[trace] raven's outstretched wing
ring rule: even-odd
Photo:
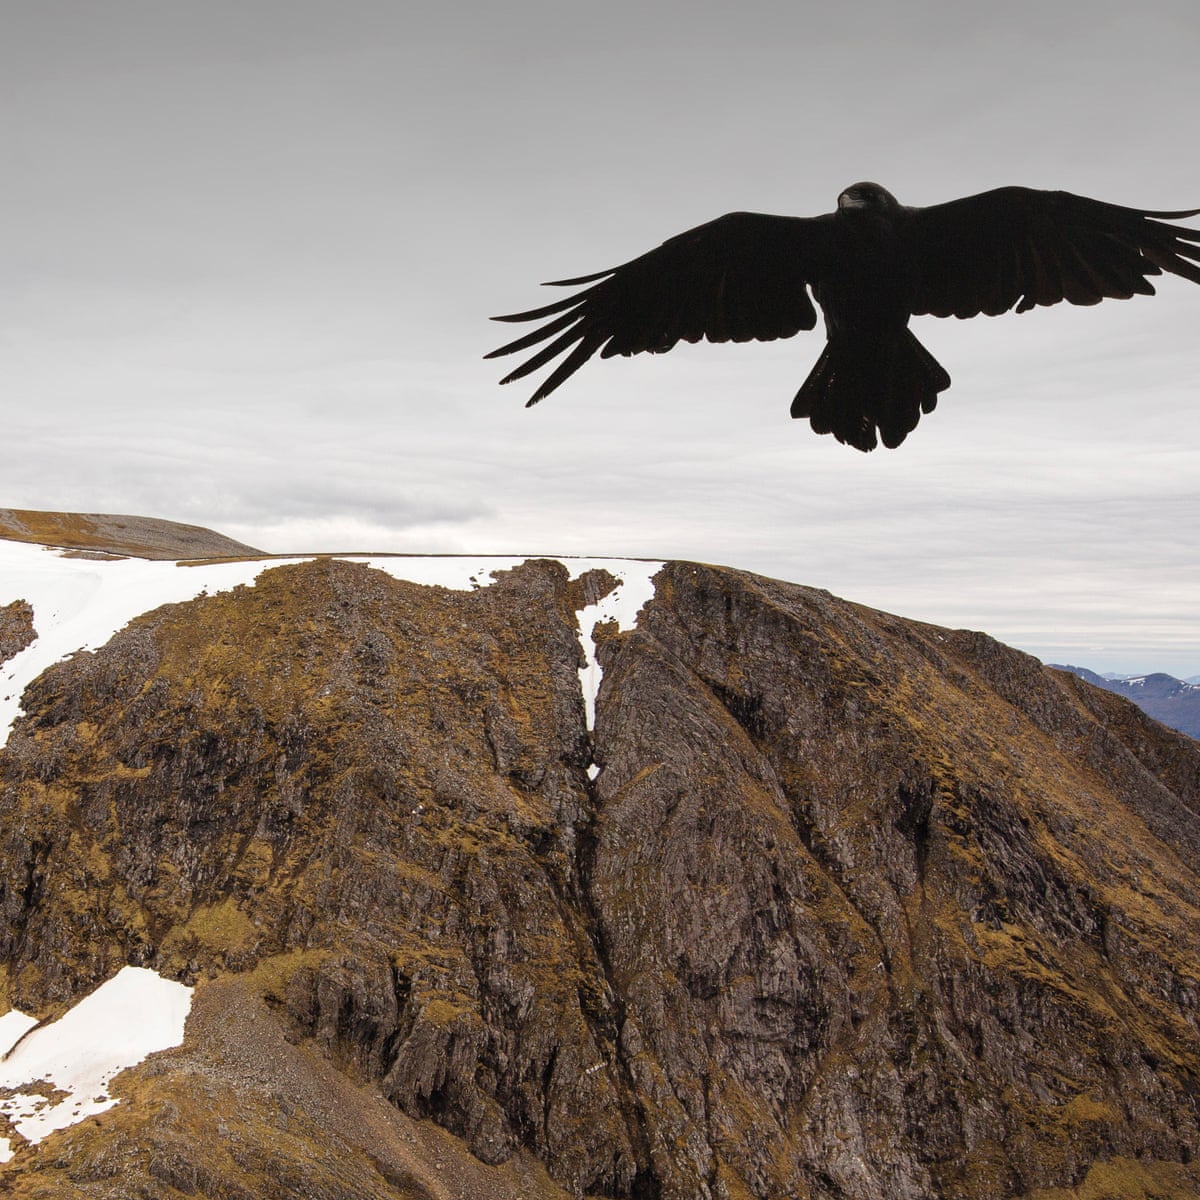
[[[916,314],[965,317],[1000,314],[1016,306],[1018,312],[1064,301],[1088,306],[1104,299],[1155,293],[1148,277],[1168,270],[1200,284],[1200,231],[1166,222],[1200,214],[1200,210],[1156,212],[1131,209],[1063,192],[1006,187],[939,205],[911,210],[904,232],[922,275],[912,310]]]
[[[536,329],[486,355],[490,359],[550,342],[500,381],[505,383],[525,377],[564,353],[565,357],[535,391],[527,406],[547,396],[598,351],[605,357],[667,351],[680,341],[739,341],[784,339],[816,325],[816,312],[806,289],[836,258],[837,228],[831,216],[801,218],[733,212],[668,240],[657,248],[621,266],[592,275],[555,282],[552,286],[591,285],[569,297],[530,311],[494,318],[503,321],[548,321]]]

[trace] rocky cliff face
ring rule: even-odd
[[[100,649],[58,664],[30,686],[0,766],[0,1004],[47,1016],[130,963],[197,985],[186,1041],[117,1080],[127,1103],[17,1153],[0,1178],[13,1196],[498,1198],[587,1196],[666,1200],[1150,1197],[1200,1194],[1200,886],[1200,748],[1120,700],[976,634],[936,629],[850,605],[824,593],[699,564],[668,563],[634,631],[596,630],[603,675],[593,731],[587,725],[576,614],[616,582],[602,570],[573,579],[560,563],[534,560],[469,593],[408,584],[359,563],[323,560],[268,570],[254,586],[149,612]]]

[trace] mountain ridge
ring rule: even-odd
[[[691,1200],[1144,1197],[1200,1192],[1200,888],[1200,748],[1127,703],[985,637],[893,617],[802,586],[693,562],[643,565],[654,584],[638,612],[604,621],[599,602],[636,582],[620,562],[511,561],[434,586],[395,575],[420,564],[317,558],[184,578],[206,593],[149,608],[96,645],[49,665],[27,681],[0,765],[0,1003],[45,1016],[132,964],[196,987],[184,1043],[117,1077],[118,1107],[16,1151],[0,1178],[13,1196],[254,1197]],[[39,634],[39,610],[0,594],[11,646]],[[129,564],[52,560],[99,577]]]

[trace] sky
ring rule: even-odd
[[[497,387],[508,362],[481,358],[513,333],[486,318],[547,302],[539,282],[609,268],[730,209],[817,215],[852,181],[878,179],[905,204],[926,205],[1008,184],[1061,189],[1147,209],[1200,207],[1193,127],[1200,91],[1200,12],[1193,0],[865,3],[512,0],[505,4],[379,0],[0,0],[0,407],[0,507],[144,514],[208,526],[268,551],[560,554],[698,559],[763,572],[923,621],[982,630],[1045,659],[1114,671],[1200,674],[1200,335],[1200,287],[1168,276],[1156,297],[966,321],[914,318],[913,328],[955,381],[900,449],[863,455],[790,419],[787,408],[823,345],[819,331],[770,344],[681,346],[669,354],[592,362],[542,405],[525,410],[530,381]]]

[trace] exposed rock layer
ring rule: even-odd
[[[0,768],[0,999],[43,1015],[132,961],[202,985],[201,992],[288,1038],[301,1074],[287,1138],[266,1128],[285,1087],[236,1077],[214,1023],[198,1021],[185,1046],[127,1076],[142,1101],[105,1115],[127,1163],[119,1182],[100,1169],[115,1146],[89,1123],[19,1153],[7,1170],[18,1195],[270,1196],[357,1196],[518,1196],[895,1198],[1186,1194],[1199,1188],[1200,958],[1197,875],[1200,748],[1120,701],[976,634],[941,630],[852,606],[820,592],[696,564],[669,564],[634,633],[600,631],[603,678],[593,739],[585,728],[575,612],[612,582],[600,572],[573,583],[559,563],[533,562],[470,594],[405,584],[361,565],[325,560],[270,570],[254,586],[149,613],[100,650],[54,667],[30,688]],[[488,1193],[448,1185],[467,1169],[426,1170],[399,1142],[390,1117],[364,1117],[357,1142],[318,1109],[331,1069],[367,1110],[437,1123],[469,1148]],[[234,1126],[242,1157],[206,1153],[218,1120]],[[213,1103],[183,1104],[203,1077]]]

